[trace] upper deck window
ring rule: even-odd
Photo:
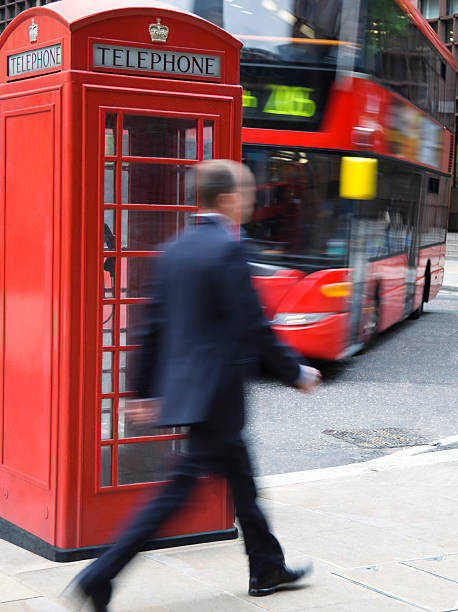
[[[340,40],[340,32],[342,17],[342,0],[261,0],[254,2],[247,0],[173,0],[174,5],[194,13],[218,25],[241,39],[245,45],[240,52],[242,61],[262,61],[270,63],[322,63],[335,64],[339,46],[353,45],[357,40]]]

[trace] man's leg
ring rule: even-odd
[[[190,436],[188,455],[176,471],[171,482],[166,485],[159,497],[153,499],[134,515],[133,519],[116,542],[77,577],[77,582],[80,588],[87,594],[102,600],[106,606],[110,597],[110,582],[123,568],[142,548],[146,541],[150,540],[167,519],[181,508],[192,491],[202,470],[202,458],[199,454],[199,447]]]
[[[229,447],[224,467],[224,472],[232,489],[236,510],[244,535],[246,551],[249,559],[250,579],[249,594],[253,596],[260,596],[272,594],[279,586],[297,581],[304,576],[312,572],[313,565],[310,561],[301,568],[294,570],[286,567],[282,549],[278,541],[270,530],[266,519],[256,502],[256,489],[253,478],[250,459],[244,442],[241,438]]]
[[[284,554],[278,541],[270,531],[266,518],[256,502],[257,492],[253,477],[250,459],[243,439],[239,438],[235,443],[230,445],[228,456],[225,463],[224,473],[232,490],[237,515],[241,525],[244,536],[246,552],[249,559],[250,575],[258,575],[284,564]]]

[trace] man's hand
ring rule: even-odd
[[[318,387],[321,383],[322,378],[321,373],[318,369],[308,366],[300,365],[301,371],[299,379],[296,384],[297,388],[303,393],[307,393],[312,391]]]
[[[151,425],[155,423],[159,416],[161,405],[160,400],[155,398],[149,398],[145,399],[137,399],[127,400],[125,405],[124,412],[128,417],[131,423],[139,425]]]

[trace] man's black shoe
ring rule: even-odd
[[[278,587],[295,582],[304,577],[311,574],[313,570],[313,565],[311,561],[302,567],[295,570],[289,568],[284,565],[274,569],[273,571],[267,574],[259,576],[254,576],[250,578],[249,587],[249,595],[254,596],[265,596],[274,593]]]

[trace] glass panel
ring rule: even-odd
[[[214,155],[213,150],[213,131],[214,121],[204,121],[203,130],[203,159],[212,159]]]
[[[120,307],[120,346],[134,345],[137,344],[135,332],[141,327],[145,318],[149,305],[147,304],[127,304],[129,305],[122,304]]]
[[[189,431],[187,427],[156,427],[146,424],[141,425],[132,423],[129,418],[129,416],[125,411],[126,404],[128,400],[125,398],[119,398],[119,405],[118,428],[118,434],[119,438],[126,438],[175,434],[185,434]]]
[[[115,193],[116,177],[116,162],[105,162],[104,179],[104,203],[115,203],[116,201]]]
[[[196,196],[193,167],[168,164],[122,163],[122,204],[186,205],[196,205]]]
[[[169,477],[171,472],[186,451],[187,443],[186,439],[174,440],[154,441],[142,443],[131,443],[119,445],[118,450],[118,478],[119,484],[130,484],[148,482],[156,482],[165,480]]]
[[[135,364],[136,366],[137,351],[120,351],[119,356],[119,392],[122,393],[128,391],[134,391],[133,379],[133,375]]]
[[[110,156],[116,155],[117,128],[117,115],[110,113],[106,113],[105,118],[105,155]]]
[[[113,436],[113,422],[112,424],[113,417],[112,413],[113,405],[113,399],[104,398],[102,399],[101,412],[101,440],[111,439]]]
[[[447,20],[445,26],[445,43],[453,43],[453,20]]]
[[[110,251],[114,251],[116,249],[115,240],[115,210],[104,210],[104,250]]]
[[[439,17],[439,0],[421,0],[421,11],[426,19],[430,19]]]
[[[150,251],[157,250],[157,246],[169,239],[173,237],[184,229],[188,213],[178,212],[144,211],[124,210],[122,213],[122,246],[123,250],[141,251]]]
[[[123,156],[131,156],[188,159],[197,159],[197,120],[147,116],[124,115],[123,132],[126,136],[123,140]]]
[[[103,487],[112,485],[112,450],[111,446],[101,446],[101,472],[100,476],[101,486]]]
[[[102,353],[102,393],[109,393],[113,392],[113,353],[106,351]]]
[[[104,259],[103,287],[103,298],[110,298],[114,297],[115,271],[115,257],[108,257]]]
[[[252,218],[244,225],[248,239],[246,245],[250,259],[259,262],[298,266],[342,266],[346,262],[352,207],[352,203],[339,198],[340,155],[296,150],[245,146],[244,159],[254,173],[257,183],[256,200]]]
[[[447,3],[447,14],[449,15],[458,13],[458,0],[448,0]]]
[[[151,297],[152,293],[152,284],[156,258],[152,257],[129,257],[121,259],[121,298]]]
[[[103,307],[103,346],[112,346],[114,343],[113,331],[114,319],[114,305],[104,304]]]

